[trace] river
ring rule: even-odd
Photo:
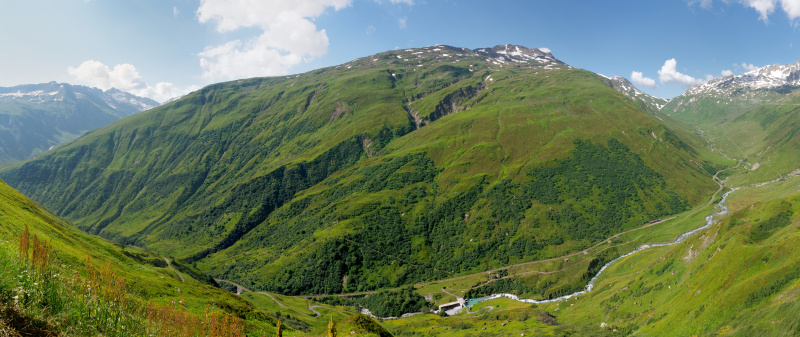
[[[468,300],[467,305],[470,306],[483,301],[504,297],[512,299],[521,302],[538,304],[558,302],[579,296],[591,292],[598,277],[610,266],[622,259],[647,249],[658,247],[669,246],[678,244],[693,236],[698,232],[706,229],[714,224],[723,216],[729,213],[728,209],[724,204],[729,194],[739,189],[735,188],[724,194],[722,199],[718,204],[720,211],[706,217],[706,224],[700,227],[682,234],[678,238],[672,242],[647,244],[643,245],[628,253],[618,257],[606,263],[588,283],[584,290],[552,299],[544,300],[522,299],[513,294],[502,293]]]

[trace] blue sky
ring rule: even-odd
[[[545,47],[566,64],[610,76],[623,76],[632,80],[644,91],[667,99],[679,95],[694,83],[775,63],[793,63],[800,60],[800,0],[582,1],[573,0],[537,1],[377,0],[30,0],[0,2],[0,86],[56,81],[107,88],[114,87],[162,101],[212,83],[241,78],[299,73],[394,49],[444,44],[472,49],[510,43],[534,48]]]

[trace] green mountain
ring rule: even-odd
[[[30,159],[58,145],[74,139],[86,132],[109,124],[121,118],[158,106],[158,102],[114,89],[103,91],[99,89],[54,82],[39,84],[0,88],[0,164]]]
[[[727,162],[701,147],[703,140],[691,133],[667,127],[634,101],[612,88],[602,76],[570,67],[541,50],[507,45],[475,50],[442,46],[392,51],[300,75],[250,79],[212,85],[176,101],[103,127],[34,160],[5,167],[0,174],[7,182],[90,233],[191,261],[216,277],[287,294],[341,293],[390,287],[485,270],[502,265],[558,256],[585,248],[614,234],[684,210],[703,201],[717,187],[710,177]],[[580,280],[546,291],[552,296],[582,286]]]
[[[783,65],[777,64],[764,67],[739,75],[716,79],[704,84],[696,86],[672,101],[659,112],[705,138],[710,147],[729,157],[746,160],[739,175],[730,182],[735,185],[767,181],[783,176],[799,174],[800,164],[800,138],[796,137],[800,127],[800,118],[798,106],[800,102],[800,63]]]

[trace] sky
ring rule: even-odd
[[[0,87],[53,81],[97,87],[106,90],[113,87],[162,102],[213,83],[251,77],[294,74],[336,65],[384,51],[442,44],[473,49],[505,44],[550,49],[555,57],[572,66],[608,76],[625,76],[646,93],[665,98],[676,97],[693,85],[721,76],[741,73],[774,63],[793,63],[800,60],[800,0],[674,0],[654,1],[632,0],[516,0],[158,0],[3,0],[0,4]]]

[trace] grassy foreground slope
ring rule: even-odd
[[[716,188],[709,178],[725,161],[694,145],[701,141],[691,134],[670,130],[593,73],[570,68],[543,52],[509,45],[475,51],[439,46],[388,52],[296,76],[242,80],[209,86],[184,98],[92,132],[54,152],[24,163],[5,167],[0,175],[18,188],[87,231],[121,242],[186,259],[216,276],[259,289],[294,294],[332,293],[394,286],[487,269],[504,264],[555,256],[584,248],[609,235],[685,209],[699,202]]]
[[[354,336],[391,336],[374,320],[355,313],[354,309],[329,306],[303,300],[303,307],[315,308],[320,314],[287,311],[286,307],[257,300],[249,292],[241,297],[215,287],[212,279],[182,261],[163,257],[136,247],[125,247],[102,238],[84,233],[0,181],[0,275],[0,335],[7,336],[128,336],[132,335],[175,336],[251,336],[275,335],[276,323],[281,320],[285,336],[324,336],[329,319],[333,318],[339,330]],[[41,271],[35,253],[25,261],[20,255],[19,242],[27,225],[29,244],[44,243],[51,248],[47,262]]]
[[[0,284],[0,298],[3,308],[2,321],[7,332],[13,330],[4,325],[30,324],[44,315],[43,330],[58,334],[65,333],[75,335],[92,334],[101,332],[112,335],[117,334],[99,330],[92,333],[95,322],[101,330],[104,323],[72,316],[74,310],[89,310],[89,316],[95,315],[90,302],[100,299],[91,300],[87,296],[83,302],[67,295],[74,293],[66,286],[79,279],[89,279],[88,271],[106,271],[105,276],[113,274],[117,277],[105,277],[103,281],[124,282],[126,311],[144,307],[149,303],[159,306],[182,302],[187,313],[201,314],[207,305],[222,309],[224,314],[246,320],[247,329],[256,331],[273,329],[274,319],[258,310],[251,304],[227,292],[209,285],[214,282],[202,273],[181,262],[170,259],[171,269],[165,258],[134,247],[124,247],[96,236],[86,234],[65,221],[57,217],[4,183],[0,183],[0,213],[3,220],[0,224],[0,234],[2,245],[3,280]],[[31,241],[35,235],[39,242],[46,242],[51,248],[47,277],[37,275],[36,269],[25,267],[17,250],[19,239],[27,225]],[[63,307],[58,316],[52,316],[52,311],[59,307],[53,297],[48,297],[39,309],[33,304],[40,291],[59,289]],[[145,325],[144,319],[133,317],[128,322]],[[40,288],[52,282],[64,288]],[[15,302],[22,316],[12,314]],[[28,304],[23,298],[33,298]],[[40,314],[32,317],[25,318],[29,314]],[[18,275],[14,273],[29,270]],[[97,305],[107,305],[98,301]]]

